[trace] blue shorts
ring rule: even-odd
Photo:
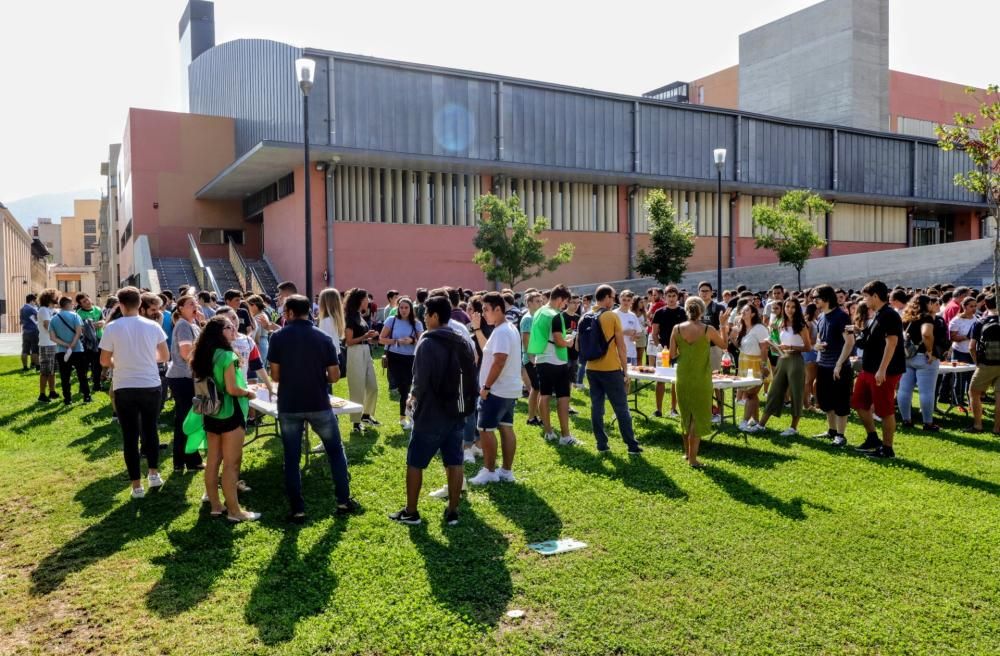
[[[818,353],[815,351],[807,351],[802,353],[802,358],[805,363],[816,363],[818,360]]]
[[[480,399],[478,403],[478,419],[477,428],[481,431],[495,431],[501,426],[513,426],[514,410],[517,399],[509,399],[489,394],[485,400]]]
[[[466,420],[462,417],[450,424],[442,425],[429,430],[414,428],[411,433],[407,451],[407,465],[419,469],[426,469],[435,454],[440,450],[445,467],[463,465],[463,434]]]

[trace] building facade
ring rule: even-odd
[[[726,266],[773,263],[773,253],[754,249],[753,205],[774,202],[789,188],[809,188],[836,202],[835,211],[814,221],[829,245],[817,256],[902,248],[922,238],[918,228],[927,217],[946,218],[948,230],[940,240],[977,239],[985,206],[980,198],[953,186],[953,175],[970,167],[964,153],[942,152],[932,139],[676,102],[674,98],[632,97],[502,76],[394,61],[254,39],[241,39],[217,45],[200,31],[187,66],[191,115],[131,109],[122,145],[118,178],[121,277],[129,276],[128,245],[135,235],[148,235],[152,258],[186,256],[189,233],[206,250],[232,236],[247,257],[265,256],[278,278],[304,283],[304,180],[311,179],[313,285],[362,286],[379,295],[384,289],[451,284],[483,289],[488,283],[472,261],[476,198],[486,193],[518,197],[529,218],[546,217],[548,248],[567,241],[577,246],[572,263],[526,284],[577,283],[628,278],[635,252],[649,243],[644,201],[651,188],[666,189],[681,219],[694,224],[698,241],[688,269],[713,269],[720,213]],[[309,124],[303,126],[302,97],[294,76],[294,61],[303,56],[316,61],[316,77],[309,100]],[[720,195],[712,150],[726,148]],[[303,129],[308,129],[312,161],[303,166]]]
[[[61,261],[62,255],[62,234],[60,224],[53,223],[51,218],[39,218],[36,223],[31,229],[32,236],[40,240],[48,252],[50,261],[55,262]]]
[[[31,248],[32,238],[5,206],[0,204],[0,263],[0,332],[20,332],[19,311],[27,294],[35,290],[31,289],[32,261]]]

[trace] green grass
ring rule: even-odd
[[[517,485],[498,485],[466,495],[459,527],[441,526],[441,501],[422,499],[425,526],[410,528],[389,523],[384,515],[402,506],[405,444],[385,388],[379,407],[380,433],[346,439],[354,494],[367,513],[346,519],[333,516],[332,484],[324,460],[315,459],[303,481],[310,522],[302,527],[285,526],[280,447],[274,440],[255,443],[245,451],[243,477],[255,488],[242,501],[265,516],[259,524],[234,526],[209,518],[201,506],[202,476],[166,476],[166,486],[137,503],[128,499],[119,435],[103,393],[92,405],[35,405],[36,377],[21,374],[15,357],[0,362],[0,653],[189,654],[320,653],[423,654],[813,654],[817,653],[990,654],[1000,650],[1000,439],[961,433],[965,418],[948,419],[938,436],[906,431],[897,437],[897,460],[886,464],[828,448],[821,439],[723,434],[702,449],[706,471],[692,471],[681,462],[676,423],[636,424],[646,452],[641,460],[629,460],[619,439],[607,459],[596,456],[588,419],[573,420],[584,448],[561,448],[546,443],[518,417]],[[546,559],[525,548],[528,542],[561,536],[584,540],[590,548]],[[806,436],[825,430],[817,414],[801,422]],[[428,470],[425,487],[441,485],[444,473],[437,463]],[[527,611],[520,621],[504,616],[510,608]],[[862,429],[853,424],[847,437],[857,445]],[[587,416],[582,396],[573,402]]]

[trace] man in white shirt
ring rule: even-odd
[[[51,321],[57,311],[53,309],[60,295],[58,290],[50,288],[42,291],[39,300],[37,319],[39,330],[39,385],[40,393],[37,401],[45,403],[59,398],[55,390],[56,352],[57,346],[50,336]],[[47,397],[45,391],[47,386],[49,391]]]
[[[123,436],[125,462],[132,485],[132,498],[142,498],[145,494],[140,478],[140,438],[142,454],[146,456],[148,467],[148,483],[150,488],[160,487],[163,482],[158,472],[159,446],[157,424],[160,407],[161,382],[157,363],[165,363],[170,358],[165,333],[158,322],[139,316],[141,298],[139,290],[133,287],[125,287],[117,293],[123,316],[106,326],[100,342],[100,362],[103,367],[114,367],[113,386],[116,407]]]
[[[470,318],[475,337],[483,351],[483,357],[479,378],[481,390],[477,421],[483,455],[484,466],[476,476],[469,480],[470,484],[480,485],[492,482],[515,482],[512,467],[516,446],[516,438],[513,429],[514,407],[521,394],[521,340],[518,330],[505,318],[505,306],[502,296],[497,292],[489,292],[483,298],[483,316],[473,312]],[[497,442],[495,432],[500,432],[500,444],[502,451],[502,468],[496,470]],[[494,329],[487,340],[484,336],[480,325],[484,319]]]

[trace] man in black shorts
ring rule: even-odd
[[[814,290],[812,298],[821,314],[817,323],[817,338],[816,349],[819,353],[817,365],[816,393],[819,406],[827,415],[828,427],[827,435],[834,447],[843,447],[847,444],[845,433],[853,387],[853,373],[849,361],[855,340],[854,335],[846,330],[851,324],[850,316],[839,306],[835,290],[830,285],[821,285]]]

